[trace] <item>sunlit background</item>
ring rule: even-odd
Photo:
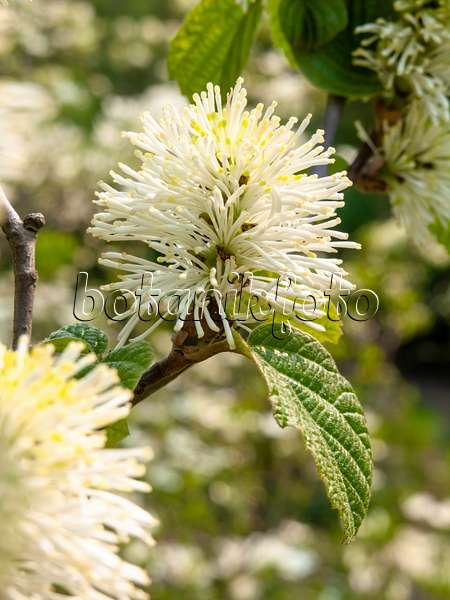
[[[153,600],[312,600],[421,600],[450,597],[450,457],[448,407],[450,396],[450,273],[448,259],[427,249],[425,259],[389,217],[388,203],[382,195],[364,195],[353,190],[347,194],[347,207],[341,211],[343,227],[364,249],[346,253],[346,263],[359,288],[371,288],[379,294],[382,308],[376,318],[366,323],[345,322],[345,337],[331,351],[356,389],[366,410],[373,441],[375,472],[371,510],[354,544],[342,546],[337,515],[330,509],[313,464],[296,430],[280,430],[272,419],[264,386],[250,362],[224,354],[193,370],[137,408],[132,426],[132,443],[152,444],[156,455],[147,475],[155,491],[146,499],[161,521],[153,551],[134,544],[126,552],[151,572]],[[36,209],[46,214],[48,225],[40,234],[37,255],[40,280],[36,306],[34,336],[38,341],[60,326],[73,321],[72,308],[77,271],[88,271],[93,286],[112,277],[95,263],[103,244],[86,236],[97,182],[119,161],[133,162],[132,149],[121,136],[122,130],[138,130],[143,109],[158,115],[164,103],[185,103],[173,82],[168,82],[166,64],[168,44],[194,0],[94,0],[90,2],[66,0],[37,0],[0,6],[0,181],[20,213]],[[314,114],[313,126],[320,126],[325,100],[272,48],[267,30],[263,26],[245,78],[253,102],[278,100],[280,116]],[[9,340],[12,308],[12,280],[7,247],[0,238],[0,340]],[[338,153],[350,161],[358,143],[353,120],[369,125],[365,104],[350,104],[336,140]],[[169,332],[162,331],[152,341],[161,355],[169,348]]]

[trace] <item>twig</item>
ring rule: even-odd
[[[380,172],[383,168],[385,163],[383,156],[376,151],[379,134],[374,130],[370,135],[370,137],[360,148],[357,155],[348,170],[348,176],[355,186],[362,191],[367,192],[386,192],[387,186],[386,182],[380,176]]]
[[[333,145],[339,125],[345,104],[346,98],[341,96],[330,94],[328,97],[324,118],[324,123],[323,128],[325,131],[325,147],[327,148]],[[313,169],[313,173],[321,177],[328,175],[328,165],[319,165]]]
[[[230,351],[229,346],[225,339],[208,345],[199,345],[189,346],[179,345],[175,342],[169,355],[153,365],[141,378],[134,392],[133,404],[136,405],[175,379],[185,371],[194,365],[199,363],[219,353],[223,352]]]
[[[181,331],[176,332],[172,337],[173,346],[171,352],[163,359],[151,367],[141,378],[134,391],[134,398],[133,403],[137,404],[175,379],[186,370],[192,366],[204,361],[213,356],[222,352],[230,351],[229,345],[225,338],[219,308],[216,301],[212,300],[208,307],[211,318],[217,326],[215,331],[210,328],[203,317],[200,322],[205,335],[199,340],[192,314],[188,315]]]
[[[365,141],[360,148],[357,155],[348,170],[348,176],[351,181],[355,184],[357,183],[363,170],[364,170],[367,164],[372,157],[373,153],[371,146]]]
[[[9,244],[12,257],[15,282],[14,297],[14,309],[13,338],[12,342],[13,348],[17,347],[18,341],[23,334],[31,338],[33,309],[35,290],[38,277],[35,265],[35,249],[37,233],[45,224],[45,217],[39,213],[30,213],[22,220],[10,203],[0,187],[0,222]]]

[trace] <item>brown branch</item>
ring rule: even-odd
[[[373,155],[372,149],[368,143],[364,142],[360,148],[357,155],[348,170],[348,177],[355,185],[359,179],[362,172]]]
[[[194,365],[199,363],[219,353],[231,350],[226,340],[221,340],[215,343],[207,344],[201,343],[193,346],[178,344],[175,340],[171,351],[167,356],[155,364],[143,375],[134,391],[134,395],[133,404],[136,405],[175,379],[185,371]]]
[[[12,342],[13,348],[17,347],[18,341],[23,334],[31,338],[34,297],[38,277],[35,265],[35,248],[37,233],[45,225],[45,217],[39,213],[30,213],[22,220],[10,203],[0,187],[0,222],[9,244],[12,257],[15,282],[14,297],[14,309],[13,338]]]
[[[230,351],[229,344],[225,338],[219,308],[215,300],[211,300],[208,310],[219,331],[213,331],[207,324],[204,318],[200,320],[205,335],[199,340],[192,314],[188,316],[181,331],[174,333],[172,337],[172,350],[168,355],[149,369],[141,378],[134,391],[134,397],[133,404],[137,404],[178,377],[182,373],[194,365],[204,361],[213,356],[222,352]]]
[[[383,98],[378,98],[375,103],[374,107],[375,117],[375,126],[369,135],[367,141],[363,143],[348,171],[348,175],[354,185],[363,191],[368,192],[385,192],[387,188],[385,181],[380,177],[380,173],[385,165],[384,159],[382,155],[374,149],[381,147],[382,141],[384,124],[392,125],[398,122],[401,117],[401,112],[397,106],[386,102]]]
[[[364,142],[353,162],[350,166],[348,172],[348,176],[355,186],[362,191],[367,192],[385,192],[387,187],[385,182],[380,177],[380,171],[383,167],[385,163],[383,157],[377,153],[375,154],[373,150],[373,146],[377,146],[378,134],[374,131],[370,137],[373,143]]]

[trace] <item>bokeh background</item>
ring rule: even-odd
[[[364,249],[344,256],[357,287],[372,288],[380,295],[381,307],[377,318],[365,323],[345,322],[345,335],[339,345],[330,348],[345,375],[352,381],[366,410],[373,441],[375,472],[371,510],[355,543],[342,547],[337,515],[329,508],[322,484],[296,430],[279,430],[272,418],[264,387],[253,366],[243,358],[221,355],[185,375],[136,409],[132,424],[132,443],[152,444],[156,455],[147,475],[155,490],[145,501],[162,522],[155,534],[158,544],[151,552],[135,543],[125,551],[153,574],[153,600],[357,600],[419,600],[450,598],[450,456],[448,406],[450,395],[450,271],[448,258],[431,248],[417,249],[391,219],[387,199],[381,195],[368,196],[351,189],[342,213],[343,227]],[[135,159],[120,131],[140,129],[139,115],[146,109],[157,115],[165,103],[184,104],[175,84],[167,79],[166,59],[169,43],[194,0],[37,0],[0,6],[0,181],[19,211],[38,210],[46,214],[48,225],[40,234],[37,255],[40,277],[33,334],[37,342],[60,326],[74,321],[72,307],[77,271],[88,271],[93,286],[112,277],[95,264],[103,245],[84,234],[94,209],[92,202],[97,184],[119,160],[132,163]],[[314,114],[314,127],[320,124],[326,98],[287,66],[285,59],[272,47],[267,30],[262,27],[245,76],[252,102],[278,100],[280,116]],[[370,106],[349,104],[336,141],[339,154],[350,161],[359,142],[354,127],[355,119],[370,128]],[[0,237],[0,340],[9,341],[12,313],[12,279],[7,247]],[[169,348],[169,331],[161,331],[152,339],[158,354]],[[111,344],[116,332],[109,326]]]

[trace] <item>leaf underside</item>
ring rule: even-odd
[[[372,457],[367,427],[362,408],[350,384],[340,374],[330,354],[310,335],[300,332],[296,332],[287,337],[283,336],[279,326],[263,325],[252,332],[248,341],[255,360],[265,378],[268,385],[275,418],[281,427],[291,425],[301,430],[307,447],[314,459],[321,477],[324,481],[331,504],[339,513],[344,529],[344,541],[348,542],[355,536],[367,512],[370,499],[372,464]]]

